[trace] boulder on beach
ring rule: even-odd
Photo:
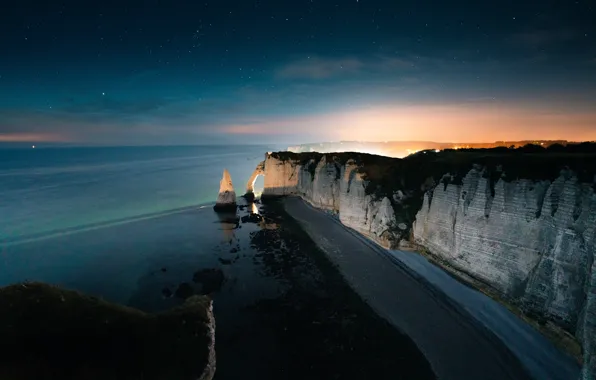
[[[152,314],[112,303],[74,291],[42,283],[21,283],[0,288],[0,333],[4,349],[0,359],[0,378],[13,380],[30,379],[149,379],[162,380],[190,379],[209,380],[213,378],[215,370],[215,325],[210,297],[196,295],[189,298],[182,305],[164,312]]]
[[[235,211],[237,206],[236,203],[236,194],[233,187],[231,176],[227,169],[224,169],[222,178],[220,182],[220,187],[218,197],[214,209],[217,211]]]

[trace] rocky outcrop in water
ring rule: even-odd
[[[220,186],[217,200],[214,209],[217,211],[232,211],[236,210],[236,194],[233,187],[231,176],[227,169],[224,169],[222,178],[220,182]]]
[[[400,160],[354,153],[325,154],[280,152],[267,155],[264,166],[265,186],[263,196],[299,195],[312,205],[338,214],[341,222],[387,248],[399,248],[407,244],[413,244],[460,271],[496,289],[505,298],[536,319],[553,323],[576,336],[583,348],[583,379],[593,379],[596,367],[596,276],[594,256],[596,227],[596,155],[551,153],[496,149],[486,151],[423,153]]]
[[[41,283],[22,283],[0,288],[0,306],[2,313],[0,324],[0,332],[4,349],[0,359],[0,379],[137,379],[174,380],[190,379],[211,380],[215,372],[215,324],[211,300],[205,296],[194,296],[186,300],[183,305],[162,313],[150,314],[134,309],[114,304],[76,292]]]

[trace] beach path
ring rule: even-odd
[[[284,208],[289,215],[298,221],[308,234],[326,254],[358,294],[381,316],[402,332],[411,337],[428,360],[439,379],[493,379],[497,380],[530,378],[519,361],[495,335],[484,327],[454,302],[414,272],[392,260],[386,250],[344,226],[332,216],[309,205],[297,197],[284,198]]]

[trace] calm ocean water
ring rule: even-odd
[[[99,295],[121,303],[129,303],[138,287],[138,279],[150,271],[149,262],[156,257],[162,259],[171,253],[194,258],[186,252],[216,245],[220,227],[213,224],[215,216],[210,206],[216,198],[223,168],[228,168],[240,196],[252,171],[268,149],[263,146],[189,146],[183,147],[140,147],[17,149],[0,150],[0,285],[26,280],[41,280],[65,285]]]
[[[247,180],[257,163],[262,159],[268,147],[254,146],[239,146],[229,147],[213,146],[193,147],[141,147],[24,149],[0,150],[0,243],[19,241],[54,232],[88,227],[100,223],[108,223],[196,205],[206,204],[215,201],[223,167],[230,170],[237,192],[241,195]]]

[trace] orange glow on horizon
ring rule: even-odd
[[[58,135],[51,134],[31,133],[0,133],[0,142],[6,142],[10,143],[21,142],[66,142],[67,140]]]
[[[406,106],[382,107],[310,116],[290,117],[277,120],[265,120],[261,123],[254,122],[224,127],[225,133],[238,134],[314,134],[320,136],[320,140],[397,141],[416,141],[455,142],[459,141],[474,142],[485,142],[501,140],[564,139],[576,141],[596,140],[596,112],[587,113],[555,112],[548,109],[477,105],[453,105],[449,106]]]

